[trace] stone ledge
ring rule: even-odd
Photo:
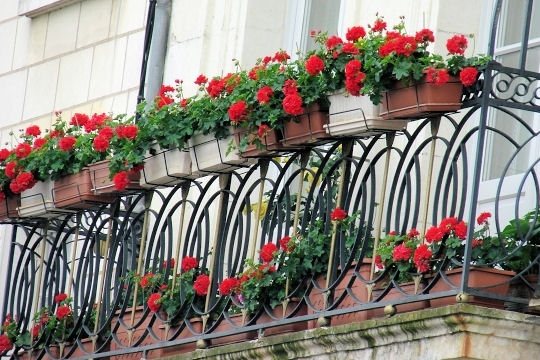
[[[354,359],[361,360],[402,358],[407,359],[440,360],[461,359],[465,360],[498,359],[534,359],[540,351],[540,317],[525,314],[486,308],[465,304],[459,304],[435,309],[429,309],[396,315],[390,318],[382,318],[333,327],[323,328],[265,338],[249,342],[235,344],[195,351],[191,353],[171,357],[168,359],[273,359],[277,358],[312,359]]]

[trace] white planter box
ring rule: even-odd
[[[193,168],[193,175],[203,176],[209,174],[227,173],[239,168],[249,166],[255,163],[257,159],[242,158],[236,150],[232,150],[228,155],[227,152],[230,142],[235,140],[232,135],[224,139],[218,140],[212,135],[196,135],[188,140],[190,154]]]
[[[54,204],[53,195],[53,181],[47,180],[49,181],[38,181],[31,189],[23,191],[21,194],[20,206],[18,210],[20,217],[39,217],[50,218],[58,216],[58,212],[51,212],[57,210]]]
[[[150,188],[162,185],[171,186],[179,183],[194,177],[191,172],[191,159],[189,151],[176,149],[163,150],[156,146],[155,149],[155,155],[148,154],[146,158],[140,180],[140,185],[146,188]]]
[[[388,131],[396,131],[403,130],[406,126],[408,120],[383,120],[379,115],[380,112],[379,105],[374,105],[367,96],[351,96],[353,95],[344,96],[344,90],[327,95],[330,102],[329,115],[329,124],[325,126],[327,132],[332,136],[369,136]]]

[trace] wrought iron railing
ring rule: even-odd
[[[457,113],[409,122],[406,132],[382,133],[366,138],[344,138],[286,154],[282,158],[261,159],[254,165],[226,174],[211,175],[167,188],[160,188],[120,198],[113,204],[45,219],[28,219],[11,223],[9,264],[2,313],[16,315],[19,331],[30,330],[37,324],[31,317],[43,307],[53,305],[55,295],[63,292],[73,298],[74,324],[60,339],[56,335],[36,336],[26,348],[18,348],[13,357],[24,350],[38,356],[72,356],[77,348],[85,349],[83,355],[95,358],[159,349],[197,342],[200,348],[219,343],[222,336],[247,333],[262,337],[275,326],[299,323],[324,326],[345,322],[344,317],[352,313],[354,321],[382,315],[381,308],[390,316],[395,310],[407,312],[413,302],[423,307],[449,296],[465,302],[475,295],[505,304],[507,309],[525,311],[535,288],[539,264],[536,238],[539,214],[532,213],[528,226],[517,230],[514,248],[501,245],[500,258],[486,265],[496,269],[524,249],[533,250],[530,258],[514,277],[503,282],[515,289],[501,296],[469,281],[471,257],[486,139],[495,134],[514,152],[500,160],[504,165],[493,196],[491,231],[494,236],[506,227],[501,218],[522,219],[529,210],[538,211],[539,186],[537,176],[538,157],[532,152],[519,183],[528,190],[526,196],[508,199],[502,195],[507,170],[526,146],[539,140],[538,126],[523,120],[523,113],[539,112],[537,92],[538,74],[508,69],[494,63],[489,65],[478,88],[465,96],[464,108]],[[242,305],[237,299],[219,295],[218,284],[225,278],[242,272],[246,258],[254,258],[263,244],[296,234],[305,236],[316,219],[325,219],[324,228],[328,235],[328,263],[323,273],[307,275],[300,286],[285,285],[286,305],[293,299],[300,301],[286,316],[275,315],[263,321],[263,313],[273,314],[267,303],[238,323],[231,310]],[[415,290],[406,290],[394,269],[376,271],[372,258],[374,249],[390,229],[402,234],[415,227],[421,234],[450,215],[470,223],[464,254],[459,257],[443,259],[431,274],[416,278]],[[172,326],[170,317],[149,311],[139,285],[128,284],[128,274],[162,270],[163,263],[174,257],[177,261],[188,255],[200,259],[200,266],[208,269],[211,284],[205,302],[197,304],[185,300],[179,313],[190,314],[190,318],[177,318]],[[355,225],[365,230],[356,233],[352,243],[340,235],[331,236],[333,225],[328,216],[336,206],[358,215]],[[491,121],[496,111],[511,115],[514,128],[521,130],[519,141]],[[462,268],[462,281],[439,292],[437,286],[448,281],[445,269]],[[51,344],[62,343],[61,354],[53,353]],[[165,266],[169,275],[178,269],[178,264]],[[524,199],[533,199],[531,208],[523,208]],[[219,325],[228,322],[236,325],[220,331]],[[202,318],[202,326],[189,319]],[[302,306],[308,307],[305,312],[296,311]]]

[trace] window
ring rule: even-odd
[[[521,49],[525,21],[528,9],[528,0],[504,0],[502,5],[500,18],[497,31],[497,37],[494,50],[494,59],[506,66],[516,68],[520,68],[522,54]],[[489,132],[486,138],[486,155],[484,159],[483,181],[524,173],[530,165],[530,158],[535,150],[533,142],[527,146],[531,149],[522,149],[516,155],[516,147],[503,139],[502,135]],[[491,111],[488,120],[488,125],[494,127],[509,136],[520,144],[524,144],[531,136],[530,131],[517,123],[517,118],[522,119],[526,125],[536,130],[540,130],[540,122],[536,113],[529,111],[511,109],[511,114],[506,114],[501,111]],[[530,33],[527,42],[528,53],[525,63],[525,70],[540,72],[540,2],[533,2]],[[509,171],[503,174],[503,170],[514,154],[515,158],[511,161]],[[519,83],[520,79],[514,79],[510,92]],[[532,94],[525,94],[526,98]]]
[[[330,34],[338,34],[340,28],[341,0],[332,1],[324,0],[290,0],[287,18],[287,26],[285,38],[285,48],[292,57],[299,51],[304,53],[315,48],[315,44],[310,38],[310,30],[319,30],[326,31]]]

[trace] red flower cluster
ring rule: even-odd
[[[208,275],[204,274],[200,274],[195,280],[193,286],[194,289],[197,295],[202,296],[203,296],[207,295],[209,286],[210,286],[210,279]]]
[[[162,298],[161,294],[157,293],[154,293],[150,295],[147,301],[148,308],[153,312],[158,312],[161,306],[161,298]]]
[[[226,278],[220,283],[218,288],[221,295],[224,296],[228,296],[235,292],[239,290],[240,282],[237,278],[233,277],[229,278]]]
[[[336,207],[332,212],[330,215],[331,222],[332,221],[341,221],[347,218],[347,212],[339,207]]]
[[[345,66],[345,87],[350,94],[354,96],[359,96],[362,88],[362,84],[366,76],[366,74],[361,71],[362,65],[360,61],[356,59],[352,59]]]
[[[247,105],[245,101],[241,100],[240,100],[231,105],[228,110],[228,114],[231,121],[232,122],[238,124],[239,122],[247,120],[248,117],[247,112]]]
[[[311,55],[306,61],[305,66],[306,70],[309,74],[313,76],[317,75],[323,71],[325,65],[323,60],[316,55]]]
[[[260,257],[262,261],[268,263],[274,259],[275,255],[275,253],[279,250],[277,246],[273,243],[269,242],[271,243],[264,244],[260,251]]]
[[[2,334],[1,336],[0,334],[0,353],[2,353],[11,349],[12,349],[13,345],[11,341],[7,335],[6,334]]]
[[[189,256],[185,256],[182,260],[181,264],[181,268],[184,273],[188,272],[192,269],[194,269],[198,267],[198,261],[196,258]]]
[[[425,239],[428,243],[437,242],[441,241],[444,237],[449,235],[453,235],[462,240],[466,238],[467,232],[467,226],[464,221],[458,221],[458,219],[454,217],[444,218],[440,223],[439,226],[432,226],[427,230],[425,235]]]
[[[72,314],[72,312],[71,308],[67,305],[63,305],[59,307],[58,308],[56,312],[56,317],[60,320],[62,320]]]
[[[56,295],[54,299],[55,303],[57,303],[57,304],[62,302],[63,301],[67,299],[67,294],[63,293],[60,293]]]
[[[161,108],[174,102],[174,98],[173,98],[171,93],[175,91],[175,89],[171,86],[162,85],[155,100],[156,105],[158,109],[162,109]]]

